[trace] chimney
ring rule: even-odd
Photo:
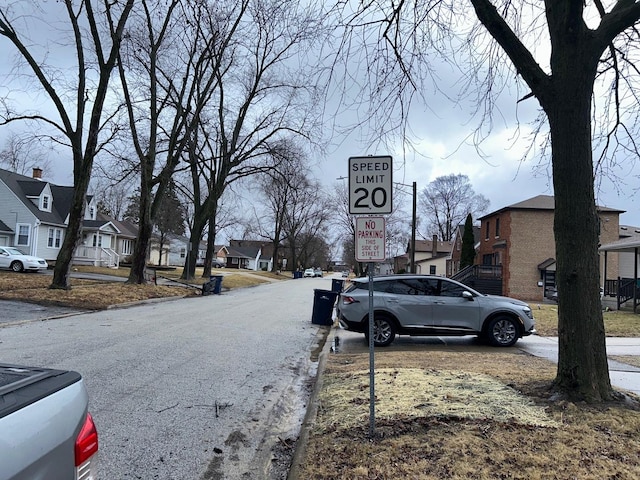
[[[434,258],[437,256],[438,250],[438,236],[434,234],[432,238],[432,258]]]
[[[43,171],[42,169],[38,167],[34,167],[33,170],[32,177],[35,179],[42,179],[42,175]]]

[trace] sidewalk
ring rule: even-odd
[[[622,363],[609,359],[609,366],[610,378],[612,386],[632,392],[640,396],[640,368]],[[557,363],[558,337],[542,337],[535,335],[518,340],[516,347],[532,355],[546,358]],[[615,356],[640,356],[640,338],[620,338],[612,337],[606,339],[607,353],[608,357]]]

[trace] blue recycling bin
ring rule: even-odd
[[[216,294],[220,294],[221,292],[223,277],[225,276],[221,275],[211,275],[210,278],[210,282],[214,282],[213,289],[213,293]]]
[[[312,316],[312,323],[320,325],[333,325],[333,310],[336,299],[338,295],[338,292],[318,289],[314,289],[314,298]]]
[[[344,285],[344,281],[339,279],[332,279],[332,291],[339,293],[342,292],[343,287]]]

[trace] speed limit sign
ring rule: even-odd
[[[352,157],[348,158],[349,178],[349,213],[366,215],[377,214],[390,214],[392,210],[392,156],[367,156],[365,157]]]

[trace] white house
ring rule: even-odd
[[[0,244],[15,246],[24,253],[44,258],[50,262],[55,262],[64,239],[68,224],[73,192],[73,187],[58,186],[42,179],[42,169],[33,168],[33,177],[24,176],[0,168]],[[121,230],[122,224],[98,215],[93,196],[87,196],[81,234],[81,240],[74,254],[73,263],[117,267],[122,254],[116,249],[132,250],[135,235]]]

